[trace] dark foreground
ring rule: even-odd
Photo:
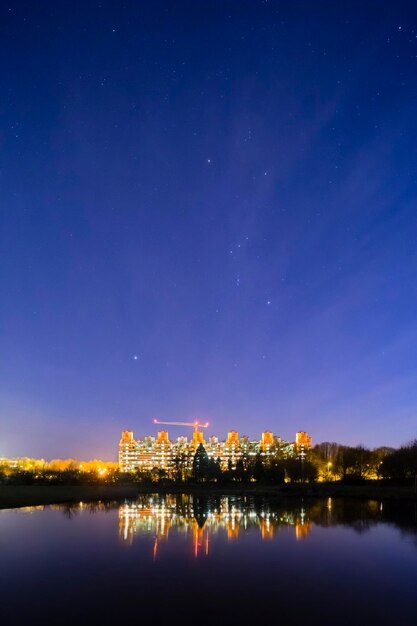
[[[417,494],[413,487],[390,486],[374,484],[353,486],[334,483],[321,483],[310,485],[287,485],[283,486],[259,485],[238,485],[234,484],[217,486],[211,484],[171,486],[164,488],[157,485],[146,486],[140,485],[73,485],[53,486],[33,485],[11,486],[0,485],[0,509],[60,503],[107,501],[134,498],[139,494],[160,493],[223,494],[316,498],[329,497],[337,498],[342,497],[369,499],[417,501]]]
[[[156,624],[309,624],[414,626],[417,607],[415,584],[417,577],[417,504],[411,501],[326,498],[274,497],[258,495],[218,495],[211,491],[204,494],[141,494],[131,500],[71,503],[0,511],[0,613],[4,624],[58,625],[139,623]],[[79,487],[75,490],[85,498],[93,488]],[[111,493],[102,488],[96,497]]]

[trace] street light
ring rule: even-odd
[[[328,480],[330,480],[330,476],[332,463],[329,461],[327,464],[327,470],[328,476]]]

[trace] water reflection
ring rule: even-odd
[[[195,557],[209,554],[210,537],[219,533],[224,533],[229,541],[238,540],[240,533],[258,530],[263,540],[271,539],[279,529],[290,527],[294,529],[296,538],[301,539],[308,535],[311,525],[306,516],[306,511],[303,505],[297,506],[289,510],[274,510],[270,503],[250,498],[241,498],[225,497],[211,498],[186,495],[169,495],[165,496],[140,497],[135,501],[126,502],[119,507],[119,528],[121,541],[131,544],[136,535],[151,534],[154,538],[154,557],[157,557],[159,544],[163,541],[168,541],[170,533],[174,532],[191,540]]]
[[[0,588],[2,624],[41,623],[33,620],[33,615],[59,616],[59,624],[94,624],[136,619],[138,615],[150,623],[170,623],[186,607],[188,614],[203,624],[275,623],[279,621],[286,624],[321,623],[324,615],[339,626],[353,624],[414,625],[417,606],[415,583],[417,572],[417,503],[390,501],[238,496],[142,495],[136,499],[122,502],[88,502],[0,511]]]
[[[139,495],[135,500],[123,501],[102,501],[27,507],[19,509],[19,513],[30,513],[44,509],[59,510],[69,519],[83,512],[92,514],[118,510],[119,537],[122,544],[131,545],[136,536],[154,537],[154,556],[158,556],[158,547],[174,534],[190,543],[195,556],[207,555],[210,550],[210,540],[216,536],[224,536],[229,542],[235,541],[249,533],[257,533],[261,540],[271,540],[280,532],[286,529],[297,540],[306,539],[315,528],[339,526],[352,529],[358,534],[366,533],[379,524],[389,525],[397,528],[417,546],[417,502],[380,501],[376,500],[352,500],[341,498],[312,499],[280,498],[253,496],[199,496],[188,494],[162,495]]]
[[[284,501],[270,498],[226,496],[218,497],[183,495],[143,496],[134,501],[127,501],[119,506],[119,535],[122,543],[131,544],[137,535],[151,535],[154,539],[154,558],[157,558],[160,544],[169,540],[170,534],[182,535],[191,545],[195,557],[208,555],[210,550],[210,539],[216,535],[223,534],[230,542],[250,532],[257,532],[262,540],[272,540],[277,533],[285,529],[293,533],[296,540],[304,540],[315,526],[327,527],[340,525],[352,527],[357,533],[368,532],[372,526],[381,523],[390,523],[411,534],[416,541],[417,533],[417,505],[413,503],[383,503],[379,501],[350,501],[333,499],[306,501]]]

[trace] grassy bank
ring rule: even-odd
[[[113,500],[136,497],[139,491],[137,487],[130,485],[69,485],[55,486],[33,485],[5,486],[0,486],[0,509],[51,504],[79,502],[80,501],[90,502],[102,500]]]
[[[163,488],[159,485],[148,486],[138,485],[80,485],[46,486],[41,485],[13,486],[0,486],[0,509],[61,503],[104,501],[132,498],[144,493],[180,493],[211,494],[260,495],[282,497],[303,497],[308,498],[337,497],[386,500],[412,500],[417,501],[417,495],[413,487],[405,487],[371,484],[356,486],[352,486],[335,483],[322,483],[310,485],[288,485],[282,486],[260,485],[241,485],[235,484],[218,486],[212,484],[167,486]]]

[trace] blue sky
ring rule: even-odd
[[[114,457],[121,429],[133,429],[138,437],[155,431],[151,419],[208,419],[212,432],[222,436],[231,429],[257,437],[265,428],[291,440],[299,428],[311,433],[315,442],[327,440],[370,445],[398,445],[417,436],[417,225],[416,184],[417,10],[414,2],[289,2],[84,2],[11,2],[0,8],[1,83],[0,134],[0,455]]]

